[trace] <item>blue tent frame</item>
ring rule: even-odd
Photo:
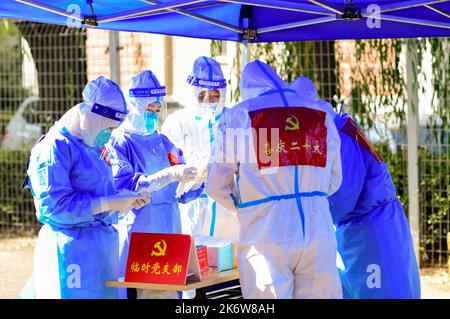
[[[444,0],[352,0],[263,0],[113,0],[86,0],[77,2],[73,0],[8,0],[0,2],[0,17],[57,24],[67,24],[68,19],[77,22],[79,26],[113,30],[156,33],[201,38],[237,41],[261,42],[346,39],[413,37],[450,37],[450,0]],[[379,28],[369,28],[367,22],[376,18],[383,25]],[[79,8],[79,12],[69,10],[75,3]]]

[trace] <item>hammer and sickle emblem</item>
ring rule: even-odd
[[[291,131],[298,130],[300,129],[299,120],[293,115],[292,115],[288,117],[285,122],[286,122],[285,129],[287,131]]]
[[[165,256],[166,251],[167,247],[167,245],[165,241],[163,240],[159,241],[154,245],[155,251],[154,249],[151,253],[151,256]],[[161,248],[161,244],[163,245]]]

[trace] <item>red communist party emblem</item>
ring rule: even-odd
[[[321,111],[304,107],[273,107],[250,112],[249,113],[253,130],[253,137],[259,169],[280,166],[307,165],[318,167],[325,167],[327,156],[327,129],[325,125],[326,113]]]

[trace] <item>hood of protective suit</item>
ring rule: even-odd
[[[150,135],[146,127],[145,113],[148,105],[152,103],[157,102],[161,104],[162,109],[164,105],[165,87],[161,86],[157,78],[154,73],[148,70],[146,70],[131,78],[128,90],[128,96],[127,98],[129,106],[129,112],[124,122],[120,128],[124,131],[141,135]]]
[[[70,110],[60,119],[59,123],[74,133],[77,137],[81,138],[86,145],[91,146],[96,146],[96,139],[100,136],[105,136],[105,129],[112,127],[118,127],[125,117],[127,112],[126,103],[122,92],[116,83],[102,76],[94,80],[89,82],[85,87],[82,94],[84,101]]]
[[[257,97],[267,92],[272,90],[276,90],[287,89],[288,87],[285,81],[282,80],[272,67],[258,60],[256,60],[246,65],[241,75],[240,84],[240,93],[243,100],[245,100]]]
[[[297,92],[297,94],[307,97],[313,100],[315,100],[319,99],[317,91],[315,86],[312,80],[306,77],[302,76],[301,76],[296,79],[290,84],[290,88],[291,88]]]
[[[225,104],[226,96],[226,81],[223,75],[220,64],[212,58],[202,56],[195,60],[191,74],[188,76],[187,81],[192,87],[192,100],[189,106],[193,108],[192,111],[197,113],[200,116],[216,116],[222,113]],[[198,96],[202,91],[218,90],[220,93],[220,99],[218,103],[200,103],[198,100]]]
[[[121,90],[118,85],[114,82],[102,76],[101,76],[94,80],[89,82],[85,87],[82,93],[84,101],[88,103],[95,103],[107,106],[121,112],[126,113],[126,104],[124,96]]]
[[[325,111],[334,115],[334,111],[332,105],[326,101],[319,98],[318,93],[314,84],[312,80],[306,77],[302,76],[296,79],[290,84],[290,88],[296,91],[298,95],[310,99],[315,102]]]

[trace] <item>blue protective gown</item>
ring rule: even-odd
[[[42,247],[35,252],[35,269],[34,276],[39,278],[39,282],[52,282],[50,277],[59,275],[59,296],[49,297],[74,298],[118,298],[117,288],[107,288],[103,282],[118,279],[118,234],[112,223],[117,221],[116,214],[103,213],[93,216],[92,203],[93,197],[112,195],[116,193],[111,170],[101,155],[99,148],[89,148],[79,139],[71,135],[67,130],[56,123],[46,135],[44,139],[33,148],[29,163],[28,172],[38,220],[44,224],[39,234],[36,247]],[[48,247],[54,247],[56,252],[55,268],[50,263],[47,271],[42,272],[43,267],[36,267],[37,263],[47,262],[45,252],[53,256]],[[36,284],[36,292],[39,299],[41,287]],[[50,270],[55,269],[56,273]]]
[[[342,128],[349,117],[347,114],[341,116],[337,114],[334,121],[340,133],[341,141],[341,152],[343,181],[338,191],[329,197],[330,209],[336,228],[336,233],[339,253],[345,266],[345,270],[340,270],[340,275],[343,287],[344,298],[420,298],[420,279],[417,262],[414,252],[408,223],[403,208],[396,196],[396,190],[385,162],[379,163],[375,157],[365,148],[360,145],[354,137],[342,132]]]
[[[175,147],[166,136],[156,131],[149,135],[142,135],[126,132],[120,129],[115,129],[107,147],[112,165],[115,184],[118,191],[125,189],[135,191],[139,190],[143,175],[148,175],[156,173],[165,168],[171,166],[168,153],[179,165],[184,163],[182,151]],[[133,209],[130,213],[124,214],[119,217],[118,229],[120,234],[120,275],[124,277],[130,237],[131,232],[164,233],[181,233],[181,223],[178,203],[186,203],[198,197],[203,191],[203,186],[197,190],[186,193],[178,200],[175,196],[178,183],[173,182],[152,193],[150,204],[138,209]]]

